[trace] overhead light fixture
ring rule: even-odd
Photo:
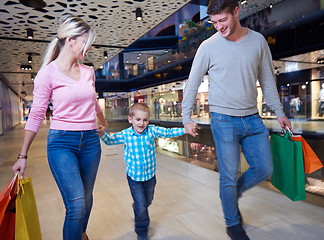
[[[318,58],[317,61],[318,64],[324,64],[324,58]]]
[[[19,2],[25,6],[34,8],[39,9],[46,7],[48,5],[42,0],[19,0]]]
[[[136,8],[135,12],[136,18],[136,20],[141,21],[143,18],[142,12],[141,8]]]
[[[269,7],[272,8],[273,8],[273,4],[271,3]]]
[[[33,33],[33,29],[28,28],[27,31],[27,38],[29,39],[33,39],[34,37]]]
[[[22,65],[20,66],[22,70],[30,70],[31,71],[32,70],[32,66],[30,65]]]
[[[242,0],[241,3],[241,5],[247,4],[247,0]]]
[[[108,54],[107,51],[104,51],[103,55],[106,60],[108,58]]]
[[[32,56],[30,54],[28,57],[28,62],[31,63],[32,63]]]

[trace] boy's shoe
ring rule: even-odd
[[[227,235],[233,240],[250,240],[245,231],[241,223],[230,227],[228,227],[226,229]]]
[[[149,240],[148,236],[139,236],[138,234],[137,239],[138,240]]]

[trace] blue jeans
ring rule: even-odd
[[[148,212],[148,208],[151,204],[154,196],[154,192],[156,183],[156,176],[147,181],[139,182],[132,180],[127,174],[127,178],[131,194],[134,201],[133,207],[135,218],[134,217],[135,225],[135,231],[138,236],[147,236],[148,232],[148,228],[150,223],[149,213]]]
[[[63,230],[63,240],[81,240],[83,231],[85,233],[93,201],[92,193],[100,160],[101,151],[100,142],[97,130],[79,131],[49,130],[48,139],[47,152],[49,165],[55,180],[61,193],[65,205],[66,211],[65,220]]]
[[[238,199],[242,194],[245,191],[265,180],[271,175],[273,167],[269,138],[269,133],[262,121],[261,117],[257,114],[245,117],[235,117],[212,112],[211,115],[211,127],[216,149],[220,178],[220,196],[226,224],[229,227],[240,223],[240,218],[238,208]],[[240,154],[241,148],[249,165],[249,169],[242,175],[238,179],[238,171],[240,163]]]

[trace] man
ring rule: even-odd
[[[238,17],[239,9],[237,0],[210,0],[207,11],[215,28],[218,32],[201,44],[196,54],[185,90],[182,106],[183,111],[182,115],[185,128],[192,136],[196,136],[197,124],[190,119],[191,113],[198,89],[204,75],[208,72],[210,79],[209,101],[211,116],[211,128],[216,148],[220,177],[220,196],[226,224],[229,237],[234,240],[245,240],[249,238],[242,226],[242,220],[238,205],[238,201],[243,192],[247,190],[268,178],[272,172],[272,160],[269,139],[269,134],[258,113],[257,104],[257,91],[256,82],[259,81],[267,103],[271,109],[275,111],[279,123],[282,128],[287,127],[291,128],[291,123],[284,115],[278,95],[274,78],[271,54],[267,43],[261,34],[241,26]],[[241,148],[250,167],[241,177],[237,178],[240,159],[240,150]]]

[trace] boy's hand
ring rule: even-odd
[[[189,122],[191,123],[184,124],[185,132],[185,134],[188,134],[194,137],[196,137],[198,135],[197,130],[202,128],[200,127],[194,122]]]

